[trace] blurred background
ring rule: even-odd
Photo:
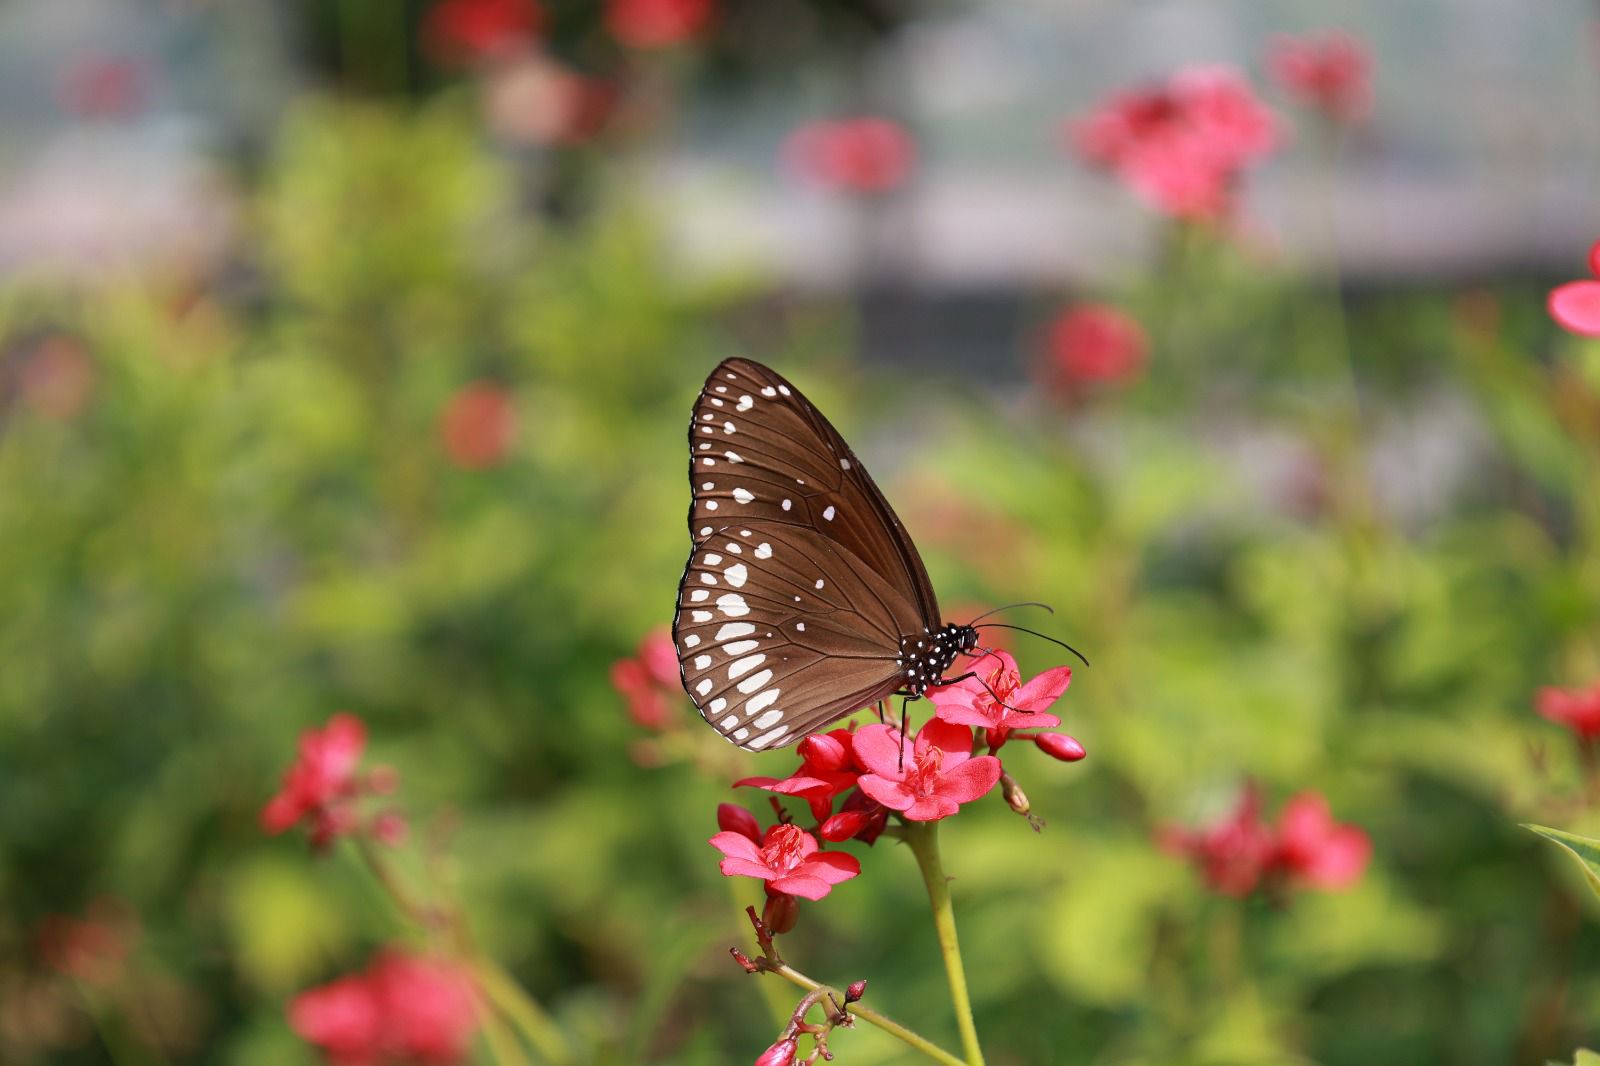
[[[1292,0],[595,0],[14,0],[0,4],[0,875],[0,1063],[319,1063],[332,1042],[290,1004],[394,951],[482,954],[525,989],[522,1053],[488,1030],[440,1053],[334,1051],[334,1061],[739,1064],[769,1045],[796,997],[728,961],[760,886],[717,873],[716,804],[738,800],[770,821],[766,798],[731,781],[794,770],[793,750],[754,757],[722,743],[648,666],[686,555],[683,424],[705,373],[731,354],[770,362],[826,411],[868,464],[918,542],[950,619],[1037,598],[1058,612],[1025,619],[1089,654],[1056,710],[1090,757],[1069,767],[1030,747],[1005,756],[1047,827],[1037,835],[995,795],[950,821],[944,835],[978,1023],[991,1063],[1536,1063],[1600,1040],[1600,939],[1582,877],[1518,822],[1600,833],[1600,343],[1564,332],[1544,310],[1550,288],[1582,277],[1600,226],[1600,8],[1579,0],[1366,0],[1331,6]],[[944,977],[912,858],[888,841],[850,845],[865,873],[804,910],[784,954],[821,981],[869,980],[869,1004],[954,1047]],[[1268,817],[1308,790],[1370,840],[1370,862],[1338,885],[1239,891],[1204,861],[1227,841],[1175,846],[1175,827],[1222,826],[1253,795]],[[360,804],[383,830],[321,843],[261,825],[301,736],[343,710],[366,724]],[[920,1061],[877,1030],[834,1039],[841,1063]],[[438,904],[456,941],[395,903],[410,891]],[[1014,641],[1025,675],[1059,663],[1058,648]]]

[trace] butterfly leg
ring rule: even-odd
[[[903,698],[900,728],[899,770],[903,772],[904,767],[905,741],[907,722],[907,709],[911,698]]]

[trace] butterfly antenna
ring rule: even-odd
[[[1024,632],[1058,645],[1070,652],[1080,660],[1086,666],[1091,665],[1086,657],[1076,649],[1060,640],[1027,628],[1003,623],[987,623],[981,626],[973,627],[978,629],[991,627],[1004,628]]]
[[[1045,603],[1034,601],[1024,601],[995,608],[981,614],[966,624],[970,626],[983,619],[1004,611],[1020,607],[1037,607],[1042,608],[1052,615],[1055,613],[1053,607]]]

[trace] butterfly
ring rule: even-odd
[[[971,654],[979,641],[975,626],[941,622],[936,596],[912,539],[856,455],[825,417],[785,378],[751,359],[731,358],[718,365],[701,388],[689,426],[692,549],[679,586],[672,630],[684,688],[700,713],[723,737],[750,751],[784,747],[867,705],[896,694],[916,699],[945,679],[958,654]]]

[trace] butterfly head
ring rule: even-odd
[[[977,645],[977,631],[973,627],[947,623],[935,632],[924,630],[923,635],[903,637],[900,642],[900,656],[895,662],[903,674],[902,687],[920,697],[926,689],[938,685],[959,654],[970,653]]]

